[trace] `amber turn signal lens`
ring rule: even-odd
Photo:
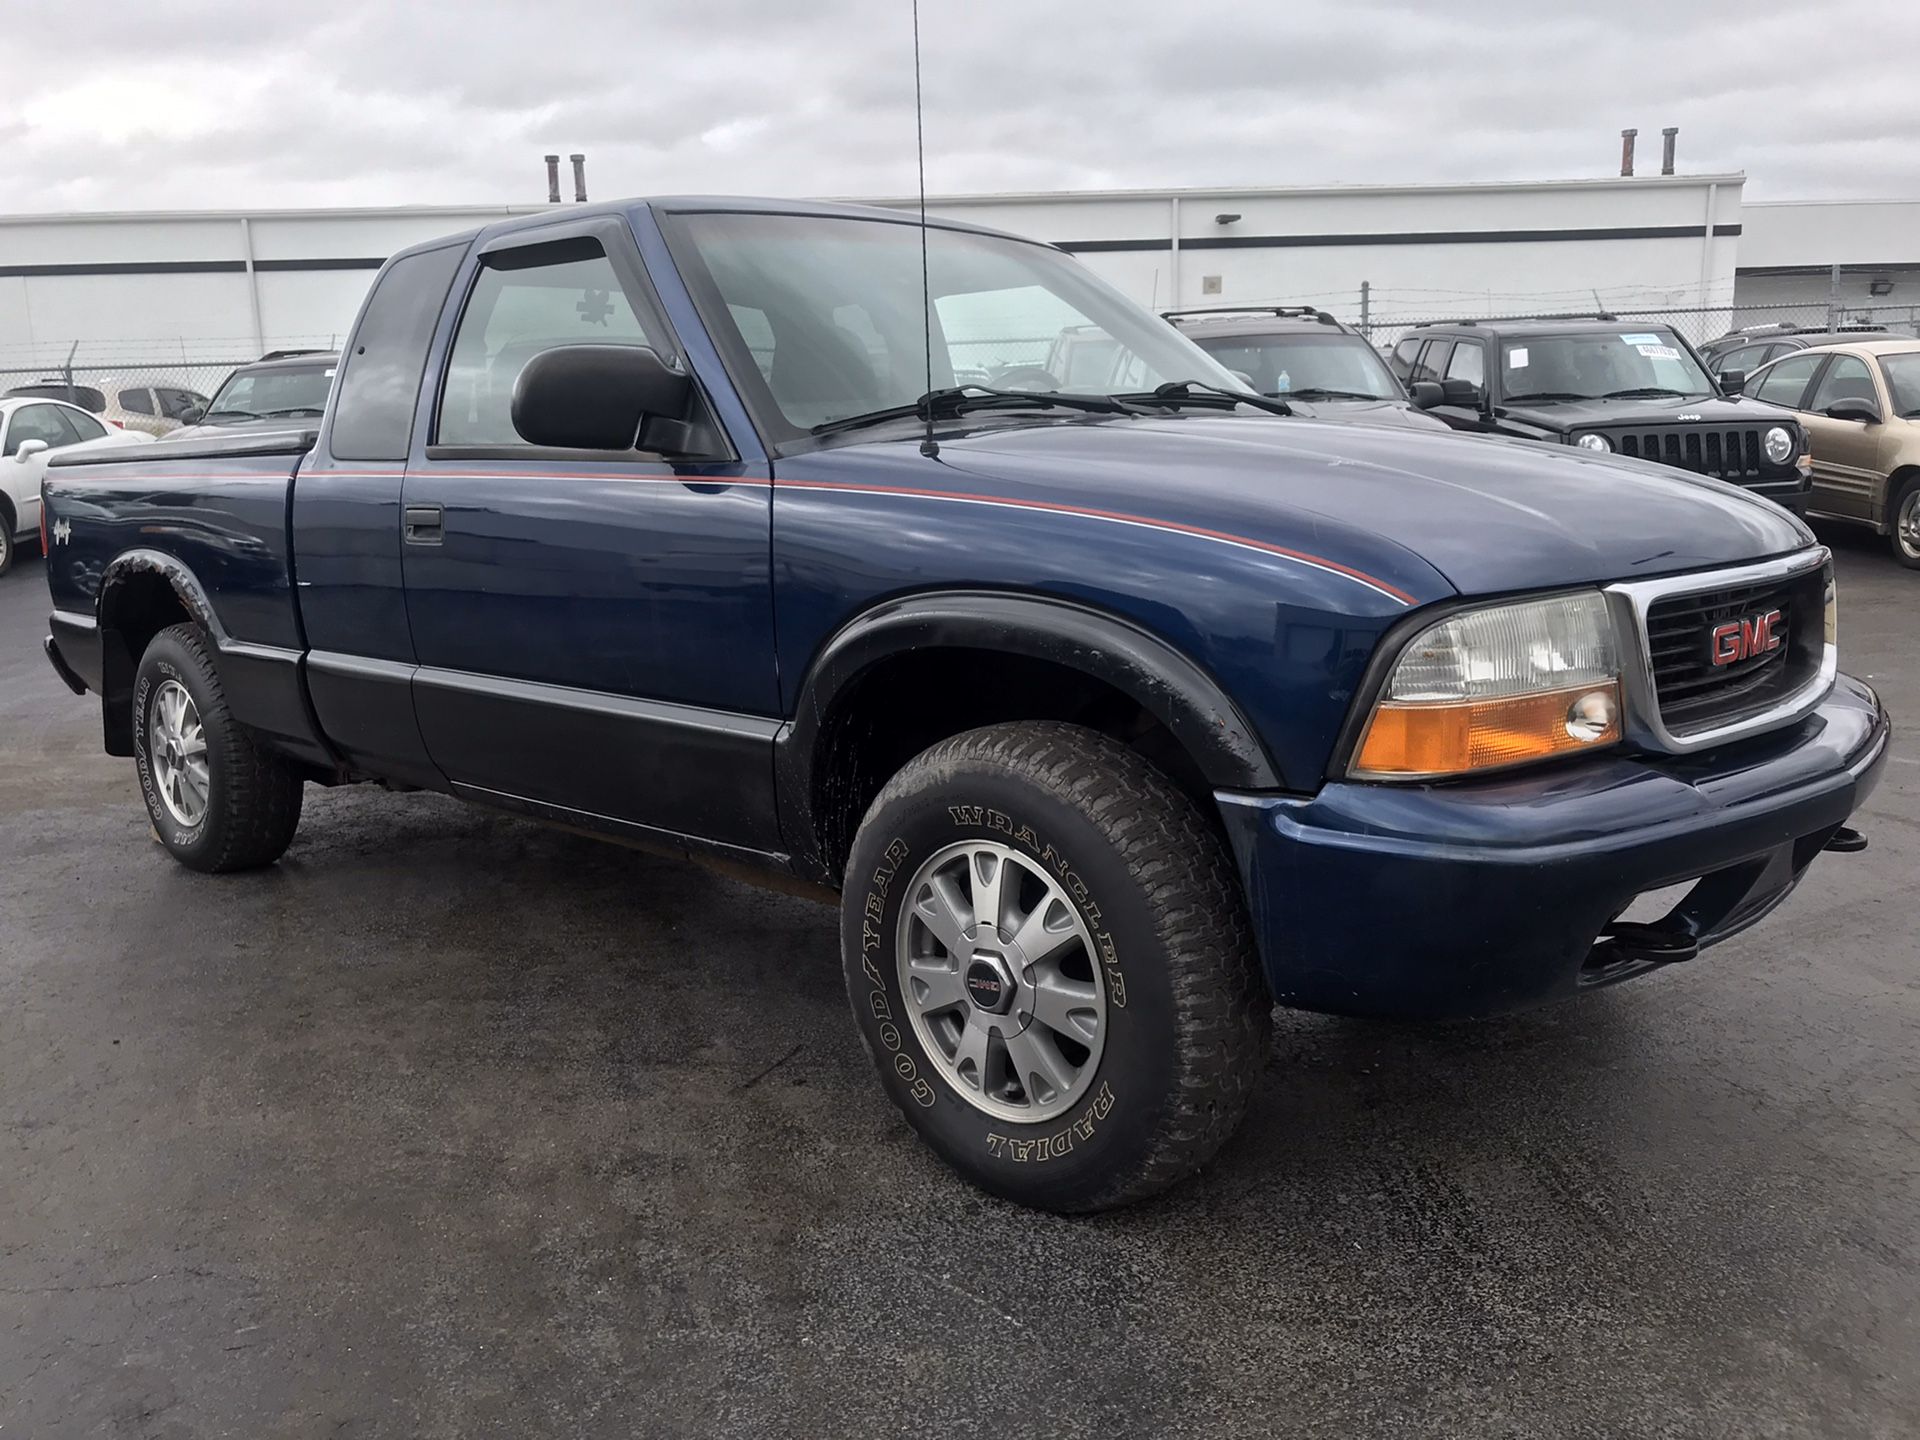
[[[1618,682],[1609,681],[1536,694],[1478,701],[1384,702],[1375,711],[1353,768],[1357,775],[1372,777],[1439,777],[1519,764],[1611,744],[1621,738]]]

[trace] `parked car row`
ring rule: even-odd
[[[178,386],[118,384],[104,381],[102,386],[78,384],[55,376],[9,389],[0,399],[51,399],[80,409],[114,428],[143,433],[151,437],[163,436],[186,424],[207,405],[207,397],[194,390]]]

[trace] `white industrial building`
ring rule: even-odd
[[[1819,318],[1830,305],[1909,328],[1920,302],[1920,201],[1746,204],[1743,175],[1661,175],[1557,182],[1014,194],[934,198],[930,211],[1059,242],[1134,298],[1153,306],[1282,303],[1320,305],[1351,321],[1367,316],[1380,339],[1417,318],[1594,310],[1685,312],[1683,331],[1696,340],[1789,306],[1795,318]],[[269,349],[333,344],[345,333],[379,263],[403,245],[546,206],[0,216],[0,379],[71,364],[80,373],[176,366],[188,383],[210,384],[225,365]]]

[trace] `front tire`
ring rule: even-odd
[[[952,1167],[981,1188],[1024,1205],[1069,1213],[1136,1202],[1181,1180],[1209,1159],[1243,1119],[1271,1040],[1271,1002],[1259,972],[1238,880],[1220,838],[1179,788],[1132,750],[1097,733],[1065,724],[1032,722],[980,728],[932,746],[897,773],[871,805],[850,854],[843,900],[843,964],[856,1019],[888,1093],[913,1127]]]
[[[0,506],[0,577],[10,571],[15,558],[16,542],[13,535],[13,516]]]
[[[300,819],[304,784],[298,772],[286,760],[263,749],[229,711],[205,634],[195,626],[181,624],[163,631],[148,645],[135,675],[133,733],[136,766],[145,803],[156,834],[175,860],[192,869],[215,874],[273,864],[289,846]]]

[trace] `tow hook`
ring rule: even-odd
[[[1665,929],[1653,924],[1617,921],[1609,926],[1601,942],[1595,946],[1596,955],[1604,950],[1603,963],[1611,964],[1626,961],[1647,961],[1661,963],[1677,963],[1695,959],[1699,952],[1698,938],[1689,931]]]
[[[1862,852],[1868,848],[1869,840],[1865,834],[1849,826],[1842,826],[1837,829],[1827,842],[1823,849],[1834,852],[1848,854]]]

